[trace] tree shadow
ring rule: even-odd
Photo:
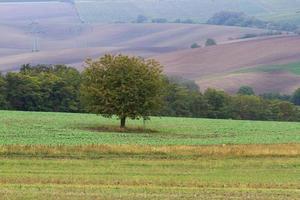
[[[87,130],[95,132],[101,132],[118,133],[158,133],[158,131],[157,130],[149,129],[142,127],[130,127],[122,128],[118,126],[99,126],[95,127],[86,127],[82,129]]]

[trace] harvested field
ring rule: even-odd
[[[300,152],[299,123],[194,119],[182,118],[153,118],[146,124],[147,128],[157,131],[144,132],[140,121],[128,121],[130,129],[124,132],[117,131],[118,120],[101,118],[97,115],[57,113],[23,112],[0,111],[0,199],[60,199],[64,200],[97,199],[223,199],[259,199],[263,200],[298,199],[300,195],[300,162],[299,158]],[[99,128],[104,126],[112,129]]]
[[[292,36],[290,37],[283,37],[267,38],[220,45],[206,48],[191,50],[185,50],[154,57],[159,60],[166,66],[165,71],[167,74],[180,75],[196,80],[202,90],[211,87],[222,89],[232,93],[236,92],[239,87],[243,85],[248,85],[253,87],[258,93],[267,92],[276,92],[289,93],[293,92],[295,88],[299,87],[300,81],[300,75],[284,72],[275,73],[251,72],[251,68],[256,68],[260,66],[279,64],[284,64],[296,62],[300,60],[300,36]],[[243,70],[249,70],[249,73],[236,73]]]

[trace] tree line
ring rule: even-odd
[[[280,31],[285,31],[299,33],[299,29],[298,25],[288,22],[278,22],[266,21],[258,19],[255,17],[246,15],[246,14],[242,12],[226,11],[221,11],[216,13],[211,17],[207,20],[206,24],[219,25],[231,26],[248,27],[258,28],[272,30],[277,30],[278,32],[273,32],[280,35]],[[133,22],[138,23],[171,23],[194,24],[203,24],[191,19],[177,19],[173,21],[169,21],[168,19],[164,18],[158,18],[150,19],[147,17],[143,15],[138,15],[136,20]],[[271,35],[271,33],[270,33],[266,35]],[[256,37],[259,36],[258,34]]]
[[[267,121],[271,120],[276,121],[300,121],[300,110],[298,106],[300,102],[300,89],[298,89],[290,99],[281,99],[281,95],[274,95],[274,98],[266,98],[270,96],[267,94],[256,96],[251,88],[245,86],[241,87],[236,95],[230,95],[222,91],[210,88],[201,93],[199,89],[195,89],[196,85],[195,83],[190,81],[183,83],[174,82],[170,81],[168,85],[168,93],[165,98],[166,104],[160,115],[167,116],[176,116],[202,118],[225,119],[248,120],[262,120]],[[292,102],[298,103],[296,105]]]
[[[248,16],[242,12],[222,11],[217,13],[215,13],[209,20],[208,18],[207,24],[220,25],[232,26],[249,27],[266,29],[282,31],[297,32],[299,28],[298,26],[292,23],[283,23],[285,22],[280,23],[265,21],[258,19],[257,18]]]
[[[296,121],[300,121],[300,88],[291,96],[270,93],[257,96],[250,87],[242,87],[236,95],[231,95],[215,89],[208,89],[201,93],[198,86],[195,82],[176,77],[167,77],[160,74],[159,63],[152,61],[144,61],[137,58],[131,60],[128,57],[124,58],[107,57],[100,62],[103,65],[114,60],[116,67],[109,70],[95,67],[98,61],[96,62],[89,61],[89,70],[80,73],[77,69],[63,65],[35,65],[37,66],[26,65],[22,66],[19,72],[11,72],[0,76],[0,108],[9,110],[59,112],[93,112],[99,114],[103,113],[109,116],[115,114],[113,108],[121,110],[125,106],[132,109],[128,109],[129,117],[139,113],[145,118],[150,115],[163,116],[205,118],[224,119],[259,120]],[[104,108],[100,106],[107,104],[107,99],[113,99],[116,103]],[[109,78],[110,82],[103,82],[104,78],[99,80],[98,72],[104,74],[103,77]],[[138,68],[127,68],[132,65],[143,66],[140,72],[135,71]],[[123,81],[127,81],[130,87],[121,88]],[[132,98],[126,106],[121,103],[126,102],[128,98]],[[126,95],[118,96],[121,90]],[[94,88],[102,88],[101,92],[95,90]],[[160,96],[152,95],[160,92]],[[126,69],[118,66],[126,66],[128,64]],[[161,101],[158,101],[157,97],[161,97]],[[157,107],[155,110],[147,109]],[[139,95],[129,96],[135,93]],[[159,75],[162,79],[157,79]],[[102,86],[107,83],[107,87]],[[141,89],[137,90],[141,84]],[[150,72],[147,66],[150,66]],[[114,73],[119,75],[115,77]],[[153,76],[149,76],[152,72]],[[159,92],[157,88],[161,88]]]

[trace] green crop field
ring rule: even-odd
[[[279,72],[288,72],[296,75],[300,75],[300,62],[296,62],[296,63],[285,64],[279,65],[271,65],[261,66],[249,69],[245,69],[237,71],[237,73],[241,73],[256,72],[264,72],[268,73]]]
[[[37,144],[52,145],[109,144],[124,144],[147,145],[200,145],[223,144],[270,144],[291,143],[300,142],[300,123],[272,122],[258,122],[244,121],[222,120],[200,119],[166,118],[153,117],[151,120],[146,122],[146,129],[150,129],[154,131],[146,132],[142,131],[135,133],[112,133],[108,131],[101,132],[96,130],[108,125],[111,126],[118,126],[119,122],[117,119],[107,119],[99,116],[86,114],[77,114],[20,112],[0,111],[0,132],[0,144]],[[135,126],[143,128],[143,121],[129,121],[128,126]]]
[[[231,158],[223,159],[201,158],[192,160],[166,159],[151,159],[143,160],[135,158],[120,157],[95,160],[55,160],[25,159],[6,159],[0,160],[0,199],[85,199],[184,199],[273,199],[296,199],[300,197],[299,187],[300,159],[296,158],[271,158],[267,159],[261,158]]]
[[[300,123],[244,121],[154,117],[144,125],[142,121],[128,121],[129,130],[117,133],[119,121],[115,119],[108,119],[89,114],[46,113],[32,112],[0,111],[0,199],[29,199],[71,199],[178,199],[259,199],[263,200],[300,199]]]

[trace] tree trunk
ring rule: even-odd
[[[125,128],[126,122],[126,117],[121,117],[121,122],[120,126],[121,128]]]

